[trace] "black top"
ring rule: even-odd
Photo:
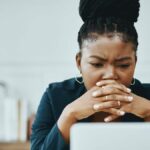
[[[73,101],[79,97],[86,92],[86,90],[84,86],[84,84],[80,84],[76,82],[74,78],[61,82],[55,83],[50,84],[43,95],[39,106],[37,112],[35,120],[32,127],[31,144],[31,150],[69,150],[69,145],[65,143],[65,142],[58,128],[56,123],[63,110],[65,106]],[[135,84],[130,87],[133,93],[134,93],[145,98],[150,99],[150,94],[147,89],[147,88],[142,85],[137,79],[135,83]],[[136,116],[129,113],[126,113],[121,119],[122,122],[143,122],[144,120]],[[80,121],[81,122],[91,122],[90,117]]]

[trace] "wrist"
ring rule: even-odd
[[[150,121],[150,108],[148,109],[147,110],[144,115],[144,120],[146,121]]]
[[[145,99],[146,104],[144,105],[146,106],[143,114],[143,118],[145,119],[150,118],[150,101],[146,100]]]
[[[70,109],[69,105],[65,107],[57,122],[58,122],[58,126],[59,125],[69,128],[75,123],[77,122],[76,118],[74,116],[74,111],[71,109]]]
[[[70,129],[73,124],[77,122],[77,120],[75,119],[73,111],[70,111],[72,110],[68,108],[68,106],[66,107],[65,108],[59,118],[57,122],[58,127],[60,131],[66,142],[69,142],[70,134]]]
[[[72,108],[70,104],[68,105],[67,105],[64,109],[62,113],[62,117],[68,122],[71,124],[73,124],[77,122],[77,120],[75,116],[75,112],[73,108]]]

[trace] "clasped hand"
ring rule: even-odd
[[[119,83],[113,80],[103,80],[99,82],[94,87],[89,90],[75,101],[68,105],[69,111],[71,111],[73,115],[76,120],[80,120],[88,117],[96,113],[97,112],[106,112],[110,114],[110,115],[105,118],[104,121],[107,122],[113,121],[113,120],[119,118],[117,117],[123,116],[126,112],[131,113],[142,118],[146,117],[146,114],[147,110],[146,105],[150,106],[150,102],[147,100],[143,98],[132,93],[132,91],[128,88],[122,84]]]

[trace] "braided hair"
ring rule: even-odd
[[[138,36],[134,23],[138,21],[137,20],[139,15],[139,11],[140,5],[139,0],[80,0],[79,9],[79,13],[84,23],[83,24],[80,29],[78,33],[78,41],[80,50],[81,50],[83,45],[83,41],[87,39],[93,39],[98,38],[99,35],[104,35],[109,37],[113,37],[117,34],[124,42],[132,42],[134,46],[134,50],[136,51],[138,46]]]

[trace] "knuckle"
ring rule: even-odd
[[[114,88],[114,93],[118,93],[119,90],[116,88]]]
[[[117,100],[122,101],[123,100],[122,96],[118,95],[117,98]]]
[[[117,100],[117,96],[115,95],[111,95],[111,99],[113,100]]]
[[[112,86],[114,87],[110,87],[109,91],[112,93],[118,93],[119,90],[118,89],[116,86]]]
[[[128,101],[128,97],[127,96],[123,96],[123,98],[122,98],[124,101]]]
[[[125,86],[123,84],[122,86],[122,90],[126,92],[127,91]]]
[[[118,103],[118,101],[115,101],[114,106],[118,107],[118,104],[120,106]]]
[[[128,96],[122,96],[120,99],[124,101],[128,101],[126,102],[130,101],[128,100]]]
[[[106,89],[106,93],[113,93],[114,92],[114,88],[112,87],[107,87]]]
[[[126,88],[123,84],[122,87],[125,91],[126,89]]]
[[[99,90],[99,94],[103,95],[104,91],[104,88],[102,88]]]
[[[111,101],[110,103],[109,101],[109,107],[113,107],[116,106],[116,102],[115,101]]]

